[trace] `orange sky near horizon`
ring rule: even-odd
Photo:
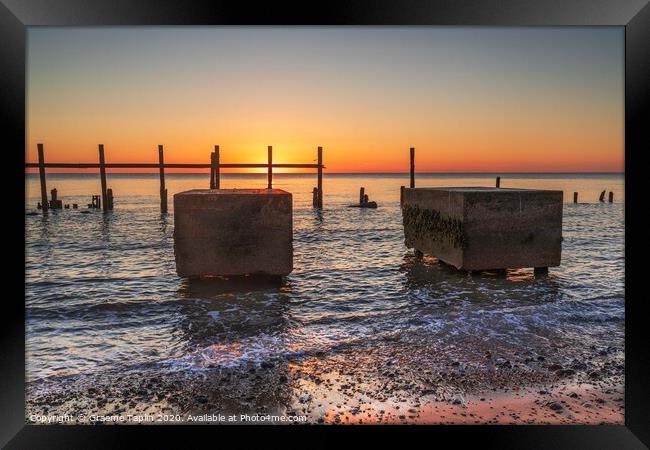
[[[46,162],[97,162],[97,144],[104,143],[107,162],[157,162],[157,144],[165,145],[165,162],[207,162],[215,143],[220,145],[222,163],[266,162],[268,145],[273,145],[274,163],[315,163],[317,146],[323,146],[327,172],[407,172],[410,146],[416,147],[416,170],[420,172],[622,172],[624,168],[624,120],[622,34],[616,29],[539,29],[456,29],[429,27],[368,29],[348,28],[204,28],[54,28],[28,30],[27,137],[26,161],[37,162],[36,143],[44,143]]]

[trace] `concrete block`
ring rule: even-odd
[[[287,276],[293,270],[292,221],[292,194],[279,189],[198,189],[175,194],[173,198],[174,208],[174,247],[177,273],[181,277],[195,278],[213,276],[237,276],[261,274],[279,276]]]
[[[470,187],[447,188],[405,188],[402,211],[406,246],[435,257],[461,270],[480,270],[560,266],[561,256],[563,191]]]

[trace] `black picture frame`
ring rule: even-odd
[[[24,302],[24,248],[24,173],[25,121],[26,26],[198,25],[267,24],[280,25],[436,25],[503,26],[625,26],[625,131],[626,311],[625,426],[475,426],[388,427],[411,433],[434,432],[437,445],[441,438],[454,440],[475,439],[483,445],[507,448],[644,448],[650,444],[648,337],[645,310],[646,296],[641,293],[643,272],[641,230],[643,222],[643,152],[648,149],[650,72],[650,6],[646,0],[428,0],[388,0],[302,3],[298,5],[269,2],[257,5],[243,2],[159,0],[0,0],[0,111],[6,145],[3,156],[10,159],[5,166],[2,194],[10,200],[4,237],[16,244],[5,264],[4,277],[14,292],[3,296],[0,361],[2,369],[0,376],[0,445],[10,448],[96,448],[125,446],[137,435],[145,435],[148,447],[158,440],[169,446],[194,442],[198,433],[223,438],[225,427],[153,426],[42,426],[25,424],[25,327]],[[262,427],[284,435],[297,428],[308,429],[311,439],[333,427],[293,427]],[[349,434],[351,428],[363,429],[364,434],[383,437],[386,427],[335,427]],[[247,433],[256,427],[235,430]]]

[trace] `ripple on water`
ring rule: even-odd
[[[420,262],[405,248],[398,202],[385,200],[376,211],[350,210],[346,201],[334,202],[321,214],[315,214],[307,202],[297,202],[294,213],[294,272],[281,284],[231,284],[186,282],[175,277],[173,245],[173,214],[163,215],[140,199],[131,201],[128,196],[112,215],[68,213],[26,217],[26,299],[28,376],[32,379],[156,364],[179,369],[217,367],[335,353],[374,342],[397,339],[410,345],[415,361],[420,347],[454,348],[458,356],[475,354],[479,337],[483,345],[497,347],[503,344],[528,349],[560,342],[567,353],[572,347],[609,344],[613,338],[622,341],[624,328],[624,243],[623,207],[614,205],[604,214],[600,205],[580,205],[564,208],[563,266],[552,269],[548,278],[536,279],[530,270],[510,270],[506,277],[491,276],[469,277],[428,258]]]

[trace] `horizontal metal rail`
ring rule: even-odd
[[[99,168],[102,166],[99,163],[44,163],[42,167],[49,168]],[[106,163],[102,165],[106,168],[154,168],[159,169],[160,163]],[[220,163],[216,167],[225,168],[266,168],[270,165],[267,163]],[[213,166],[209,163],[164,163],[163,168],[210,168]],[[270,167],[277,168],[325,168],[325,165],[313,164],[300,164],[278,163],[273,163]],[[25,163],[26,168],[38,168],[40,163]]]

